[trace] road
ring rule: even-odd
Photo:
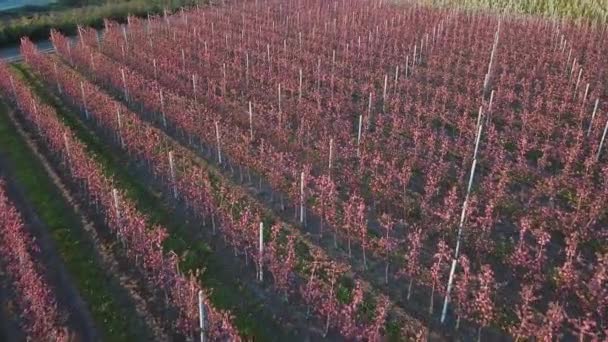
[[[21,54],[19,50],[19,45],[15,45],[13,46],[9,46],[0,48],[0,58],[5,62],[10,63],[17,62],[22,60]],[[51,52],[54,50],[51,42],[47,39],[48,40],[37,42],[35,43],[40,51],[45,52]]]
[[[0,47],[0,59],[7,63],[12,63],[21,61],[22,57],[19,49],[19,45],[11,45],[13,46]],[[41,52],[45,53],[49,53],[54,51],[54,49],[50,39],[46,39],[46,40],[35,42],[35,44]],[[78,38],[77,36],[71,36],[69,37],[73,42],[77,42]],[[103,30],[98,30],[98,34],[103,41]]]

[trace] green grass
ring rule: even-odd
[[[103,28],[103,19],[107,18],[121,22],[125,22],[128,15],[144,17],[148,14],[162,14],[165,9],[171,12],[182,7],[192,6],[198,3],[205,3],[201,0],[122,0],[118,1],[108,1],[102,4],[56,10],[45,13],[28,14],[4,21],[0,25],[0,45],[18,44],[21,37],[27,36],[34,40],[48,39],[51,28],[55,28],[68,35],[77,34],[77,25]]]
[[[467,9],[489,9],[503,11],[510,13],[518,13],[536,15],[540,15],[557,18],[583,19],[602,24],[606,24],[608,16],[608,2],[604,0],[421,0],[418,2],[444,7],[455,7]]]
[[[91,134],[78,118],[77,114],[72,111],[58,98],[50,93],[41,81],[23,64],[19,64],[14,66],[44,102],[55,107],[60,117],[85,145],[90,153],[94,155],[103,168],[105,173],[116,181],[116,186],[126,191],[127,196],[135,202],[139,210],[147,215],[151,224],[160,224],[167,228],[170,233],[165,245],[165,249],[175,251],[182,259],[180,269],[184,271],[199,269],[205,270],[201,279],[204,286],[212,290],[210,299],[217,308],[230,310],[235,316],[235,323],[241,334],[263,341],[287,340],[291,337],[275,321],[264,308],[264,302],[254,298],[232,271],[223,267],[223,263],[205,242],[192,240],[193,232],[188,232],[188,226],[174,219],[169,209],[164,206],[159,195],[151,192],[146,185],[122,166],[126,163],[119,155],[112,153],[98,136]]]
[[[93,248],[91,241],[87,239],[77,216],[64,200],[40,162],[31,152],[23,139],[21,138],[7,115],[8,107],[4,102],[0,102],[0,148],[11,164],[16,181],[21,185],[29,201],[33,206],[41,219],[45,222],[54,241],[61,258],[76,284],[82,298],[86,301],[100,332],[107,340],[116,341],[129,341],[140,340],[145,337],[135,331],[134,313],[123,306],[114,299],[109,276],[102,271],[102,267],[93,259],[90,252]]]

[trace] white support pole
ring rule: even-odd
[[[481,119],[483,115],[483,106],[480,106],[478,112],[478,114],[476,122],[476,131],[478,130],[480,125],[481,125]]]
[[[454,259],[458,258],[459,254],[462,232],[464,224],[466,213],[468,206],[468,200],[470,193],[474,176],[477,161],[478,160],[474,159],[472,164],[469,181],[465,198],[463,205],[458,231],[457,238],[457,242],[456,246]]]
[[[387,100],[387,92],[388,80],[388,76],[389,75],[385,74],[384,82],[383,95],[383,110],[385,109],[385,105]]]
[[[317,90],[318,92],[320,88],[321,78],[321,59],[319,56],[318,60],[317,69]]]
[[[222,64],[223,82],[223,88],[222,95],[223,97],[226,96],[227,88],[227,78],[226,67],[226,63],[224,63]]]
[[[577,76],[577,81],[575,86],[573,95],[576,99],[577,92],[582,75],[583,70],[582,66],[579,71],[578,78]]]
[[[471,190],[474,177],[475,169],[476,169],[477,159],[474,159],[473,162],[471,169],[469,180],[467,188],[467,198],[470,194],[470,192]]]
[[[458,229],[457,237],[457,241],[455,251],[455,257],[453,258],[457,259],[459,255],[460,245],[460,240],[461,236],[467,209],[468,207],[468,198],[465,198],[462,209],[461,214],[460,221]]]
[[[82,45],[80,46],[84,46],[84,41],[82,33],[82,27],[79,25],[77,25],[77,29],[79,38],[79,43]]]
[[[249,101],[249,116],[250,140],[253,141],[253,126],[252,122],[253,117],[252,108],[252,103],[253,102]]]
[[[68,140],[67,133],[64,133],[63,135],[65,147],[67,158],[68,156],[68,161],[71,158],[69,142]]]
[[[72,65],[73,67],[74,64],[71,51],[71,46],[69,40],[66,44],[66,47],[68,51],[68,55],[70,60],[70,65]]]
[[[281,115],[282,117],[281,108],[281,83],[279,83],[279,125],[281,125]]]
[[[587,83],[586,87],[582,101],[582,105],[584,105],[586,102],[589,90],[590,85],[591,84]]]
[[[597,110],[599,105],[599,99],[600,98],[596,99],[596,100],[593,112],[591,118],[588,128],[587,132],[587,136],[589,136],[591,131],[594,119],[596,115]]]
[[[198,104],[197,97],[196,76],[193,72],[192,77],[193,92],[195,104]]]
[[[203,291],[199,289],[198,295],[199,317],[200,340],[200,342],[205,342],[205,313],[204,298]]]
[[[246,84],[248,87],[249,83],[249,55],[247,51],[246,53]]]
[[[301,51],[302,47],[302,33],[303,32],[299,31],[299,48]]]
[[[60,95],[62,94],[62,90],[61,86],[59,82],[57,66],[57,64],[58,63],[54,62],[54,71],[56,83],[57,89]]]
[[[481,134],[483,126],[484,125],[480,125],[478,128],[478,130],[475,143],[474,155],[473,157],[475,161],[477,158],[478,149],[480,141]]]
[[[14,100],[16,102],[18,102],[16,91],[16,89],[13,76],[11,74],[9,77],[13,94]]]
[[[93,52],[91,52],[90,55],[90,60],[91,68],[93,72],[94,74],[95,72],[96,67],[95,65]]]
[[[33,97],[31,101],[33,107],[34,115],[37,121],[38,117],[38,109],[35,101]],[[36,125],[38,129],[39,130],[40,130],[40,126],[36,121]]]
[[[122,31],[125,44],[125,47],[128,51],[128,40],[125,26],[122,26]]]
[[[448,283],[445,297],[444,298],[444,302],[441,317],[441,323],[443,324],[445,321],[449,301],[452,288],[454,275],[456,267],[457,260],[453,258],[450,271]]]
[[[159,94],[161,107],[161,111],[162,117],[163,125],[166,129],[167,125],[167,122],[165,113],[165,109],[164,98],[162,89],[159,89]]]
[[[182,65],[182,70],[184,73],[186,69],[185,62],[185,53],[183,48],[181,49]]]
[[[86,119],[89,119],[89,113],[88,111],[86,98],[84,90],[84,83],[81,81],[80,83],[81,93],[83,101],[83,105]]]
[[[301,172],[301,185],[300,204],[300,223],[304,223],[304,176],[304,172]]]
[[[119,221],[120,221],[120,212],[119,205],[118,192],[116,188],[113,188],[112,193],[113,198],[114,202],[116,216]]]
[[[329,144],[329,156],[328,169],[328,173],[331,174],[332,165],[333,149],[333,138],[331,138]]]
[[[298,100],[301,101],[302,95],[302,85],[303,77],[302,68],[300,68],[299,71],[299,93]]]
[[[396,66],[395,73],[395,77],[394,81],[395,85],[395,94],[397,91],[398,84],[399,72],[399,66]]]
[[[606,136],[608,129],[608,121],[607,119],[606,124],[603,133],[598,150],[596,158],[596,161],[599,162],[600,157],[602,149]]]
[[[259,231],[259,273],[258,278],[260,282],[263,282],[263,249],[264,243],[263,230],[264,230],[263,226],[263,222],[260,222]]]
[[[488,118],[489,120],[489,115],[492,109],[494,96],[495,94],[495,90],[492,90],[490,96],[490,98],[488,108]]]
[[[421,39],[421,42],[419,54],[419,58],[418,63],[420,64],[422,61],[422,54],[425,46],[424,45],[424,39],[425,38]]]
[[[574,71],[577,65],[577,59],[575,58],[574,57],[570,72],[569,78],[572,78]],[[569,83],[570,85],[570,82]]]
[[[126,78],[124,68],[120,68],[121,75],[123,83],[123,86],[124,96],[127,103],[129,102],[128,92],[127,87]]]
[[[122,136],[122,120],[120,110],[118,103],[116,103],[116,110],[117,116],[118,130],[118,134],[121,145],[121,146],[124,144]]]
[[[221,147],[221,146],[219,130],[219,125],[217,121],[216,120],[215,125],[216,132],[217,146],[218,162],[221,166],[222,162]]]
[[[158,80],[158,76],[157,65],[156,59],[153,59],[154,76],[154,79],[157,80]]]
[[[173,154],[173,151],[169,151],[169,160],[170,172],[171,180],[173,184],[173,188],[174,198],[177,198],[176,176]]]
[[[357,140],[357,155],[359,158],[360,154],[360,147],[362,128],[362,115],[359,115],[358,131]]]

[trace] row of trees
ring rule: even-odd
[[[8,199],[5,181],[0,178],[0,265],[8,278],[10,287],[14,294],[13,300],[15,304],[11,313],[15,317],[20,317],[19,323],[28,339],[37,340],[68,341],[69,335],[66,320],[67,316],[64,310],[59,307],[53,289],[46,278],[44,269],[39,262],[39,248],[35,240],[27,230],[18,211],[12,202]]]
[[[150,229],[147,217],[136,209],[135,205],[121,190],[114,187],[114,181],[105,175],[101,167],[95,159],[89,155],[85,147],[61,121],[52,107],[44,104],[22,81],[11,74],[6,65],[0,65],[0,87],[4,95],[11,100],[28,123],[35,129],[50,151],[56,157],[63,161],[62,165],[71,181],[84,186],[90,206],[98,208],[105,215],[105,221],[138,269],[145,275],[151,287],[160,290],[168,304],[178,312],[174,327],[184,336],[195,336],[199,328],[199,291],[204,291],[200,287],[195,275],[184,275],[179,272],[178,259],[174,253],[165,253],[162,245],[168,234],[165,228],[156,226]],[[206,334],[215,338],[238,339],[238,333],[232,326],[230,315],[213,307],[205,295],[204,304],[208,320]],[[22,51],[28,61],[35,63],[38,52],[30,41],[23,40]],[[68,91],[65,85],[61,90]]]
[[[491,16],[419,11],[418,7],[400,11],[379,2],[308,3],[304,15],[292,1],[273,8],[240,3],[224,10],[195,12],[140,23],[133,19],[127,30],[111,24],[103,42],[84,32],[84,40],[91,48],[62,49],[66,60],[96,73],[109,87],[158,114],[159,120],[175,126],[194,141],[198,138],[212,146],[232,159],[264,175],[273,187],[289,195],[292,203],[310,206],[338,234],[387,261],[407,255],[417,262],[400,265],[407,280],[415,277],[443,295],[458,238],[454,234],[464,216],[463,252],[474,260],[468,270],[480,278],[484,265],[508,271],[499,273],[499,298],[517,299],[536,310],[523,310],[535,319],[519,319],[541,325],[540,311],[549,316],[543,300],[552,302],[551,308],[564,307],[564,298],[577,297],[577,303],[564,309],[570,318],[554,328],[569,327],[583,335],[601,334],[602,328],[589,332],[587,321],[602,322],[603,310],[584,305],[589,291],[586,280],[602,274],[602,250],[591,241],[605,241],[602,204],[606,196],[601,148],[605,135],[605,93],[601,81],[606,72],[601,29],[539,20],[502,19]],[[534,274],[566,274],[573,264],[590,268],[571,277],[529,277]],[[526,300],[528,286],[558,290],[544,290],[542,300]],[[512,300],[497,300],[495,312],[511,311],[506,304]],[[419,31],[408,31],[407,22],[429,23]],[[581,255],[579,245],[591,244],[593,253]],[[399,45],[397,37],[411,37],[413,45]],[[565,246],[572,245],[573,256],[568,258]],[[560,257],[548,257],[554,245]],[[458,273],[463,272],[460,258],[456,258]],[[466,185],[473,178],[469,199]],[[480,313],[464,315],[479,320]],[[477,167],[470,172],[474,159]]]

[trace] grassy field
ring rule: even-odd
[[[420,2],[437,6],[448,7],[455,7],[467,9],[490,9],[515,13],[539,15],[562,18],[563,17],[577,20],[582,19],[586,19],[594,22],[606,24],[608,16],[608,1],[602,0],[421,0]]]

